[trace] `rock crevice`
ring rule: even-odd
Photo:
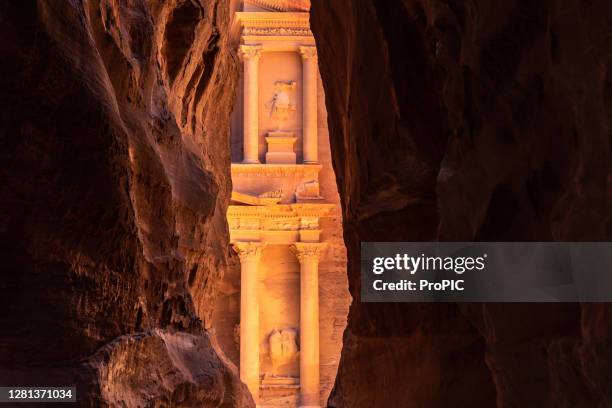
[[[602,384],[610,384],[609,309],[606,305],[552,304],[413,305],[359,303],[359,241],[608,241],[612,238],[611,201],[609,72],[612,65],[609,22],[612,17],[612,7],[604,1],[508,1],[452,0],[434,1],[410,0],[333,2],[313,0],[310,21],[319,52],[319,63],[326,94],[334,166],[343,206],[345,239],[349,256],[349,281],[353,298],[336,385],[328,403],[333,407],[476,406],[590,406],[611,401],[612,395]]]
[[[225,363],[207,333],[216,285],[227,263],[228,237],[225,213],[230,193],[229,119],[237,77],[236,58],[228,42],[230,17],[228,1],[133,1],[95,0],[66,2],[46,1],[7,2],[0,6],[1,51],[7,63],[0,68],[1,101],[0,244],[3,261],[0,302],[3,312],[0,318],[0,382],[5,385],[77,385],[80,405],[252,406],[252,400],[231,365]]]

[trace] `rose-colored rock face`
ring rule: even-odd
[[[311,22],[319,51],[319,62],[326,93],[333,159],[344,210],[344,231],[349,254],[349,278],[353,297],[338,376],[329,406],[342,407],[471,406],[590,406],[612,404],[611,310],[607,305],[549,304],[364,304],[359,302],[359,241],[472,240],[495,241],[528,240],[608,240],[612,239],[610,156],[612,42],[612,3],[604,1],[463,1],[369,0],[333,1],[317,0],[312,3]]]
[[[359,304],[358,249],[359,240],[610,240],[610,69],[612,5],[605,1],[425,1],[313,1],[312,19],[326,93],[333,156],[344,212],[352,303],[338,378],[329,405],[340,407],[472,406],[592,406],[612,404],[612,315],[608,306],[599,304],[504,305]],[[228,124],[237,73],[227,37],[230,8],[227,1],[40,1],[4,2],[0,7],[0,102],[0,257],[0,384],[5,385],[77,385],[81,406],[252,406],[252,400],[203,328],[210,326],[213,298],[228,255],[225,211],[230,190]]]
[[[225,213],[230,192],[228,127],[236,77],[235,56],[228,45],[229,3],[223,0],[195,1],[94,0],[90,1],[43,1],[5,2],[0,8],[1,53],[0,82],[1,113],[0,228],[1,263],[0,296],[0,379],[1,385],[79,385],[78,397],[83,405],[116,405],[249,406],[253,403],[232,369],[219,358],[207,334],[213,298],[229,249]]]

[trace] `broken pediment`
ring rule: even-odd
[[[240,203],[250,205],[274,205],[278,204],[281,200],[282,194],[282,190],[275,190],[260,194],[256,196],[243,193],[240,193],[236,191],[232,191],[231,200]]]

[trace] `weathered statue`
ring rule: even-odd
[[[297,82],[293,81],[288,82],[278,81],[275,84],[275,93],[271,100],[265,105],[270,111],[270,116],[276,124],[277,130],[280,130],[282,123],[288,120],[289,116],[296,110],[295,105],[291,103],[291,101],[288,92],[293,91]]]
[[[297,334],[295,329],[282,329],[281,331],[274,329],[269,337],[270,355],[272,366],[273,376],[283,374],[278,372],[288,364],[289,364],[296,355],[298,351],[296,340]]]

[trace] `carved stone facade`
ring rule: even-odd
[[[335,379],[350,300],[346,272],[346,253],[343,242],[340,204],[331,161],[324,95],[319,76],[315,43],[309,28],[308,3],[303,1],[248,0],[235,15],[234,29],[243,67],[231,129],[233,194],[227,216],[232,243],[241,261],[224,279],[215,314],[215,327],[221,348],[239,366],[241,379],[247,384],[259,407],[324,407]]]

